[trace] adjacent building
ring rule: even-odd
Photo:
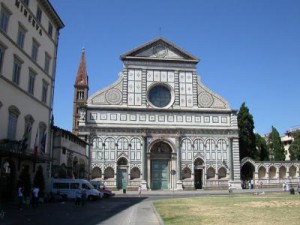
[[[123,69],[119,74],[119,78],[112,84],[87,97],[88,85],[86,72],[77,74],[75,85],[74,100],[73,131],[89,143],[90,151],[91,178],[103,180],[107,186],[117,189],[136,189],[140,184],[143,189],[160,190],[166,189],[170,190],[216,188],[227,188],[229,182],[233,187],[240,188],[240,168],[237,117],[237,112],[231,109],[227,101],[223,98],[207,88],[202,82],[196,71],[199,59],[164,38],[157,38],[122,55]],[[79,86],[81,80],[83,85]]]
[[[53,140],[51,158],[51,177],[58,178],[81,178],[89,179],[89,156],[86,147],[87,143],[69,131],[63,129],[53,125],[52,130]]]
[[[32,176],[35,172],[36,165],[42,163],[44,170],[45,176],[48,176],[49,168],[45,162],[49,162],[50,131],[51,127],[52,107],[55,78],[55,72],[59,30],[64,27],[64,24],[48,0],[0,0],[0,122],[1,126],[0,133],[0,163],[1,167],[0,174],[1,179],[0,184],[0,192],[3,193],[14,193],[15,189],[16,181],[22,169],[27,168]]]

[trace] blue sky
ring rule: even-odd
[[[206,0],[153,0],[149,1],[133,0],[88,0],[84,1],[66,0],[49,0],[63,21],[65,25],[60,34],[57,62],[54,107],[54,113],[55,125],[68,130],[72,130],[72,115],[74,84],[83,46],[86,52],[87,69],[89,77],[90,95],[112,83],[118,78],[118,73],[122,71],[122,63],[120,59],[120,55],[160,36],[160,35],[200,59],[197,70],[202,82],[210,89],[225,98],[233,109],[239,109],[242,103],[245,102],[254,118],[256,133],[263,134],[270,132],[272,125],[282,134],[287,130],[300,125],[299,85],[300,81],[300,0]]]

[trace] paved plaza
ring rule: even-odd
[[[74,202],[53,203],[45,204],[40,204],[38,208],[24,207],[22,211],[17,210],[16,204],[11,203],[4,206],[6,214],[4,219],[0,221],[0,225],[15,225],[24,224],[37,225],[41,224],[46,225],[64,225],[68,224],[77,225],[81,224],[88,225],[136,225],[140,224],[147,225],[158,225],[163,223],[160,217],[153,206],[153,201],[160,199],[198,197],[202,197],[212,195],[227,195],[229,194],[227,190],[222,190],[206,191],[202,190],[192,191],[171,191],[151,191],[143,192],[141,198],[136,191],[123,194],[121,191],[116,193],[114,197],[97,201],[88,202],[84,207],[75,205]],[[281,192],[281,189],[253,189],[249,190],[233,190],[233,194],[263,192]]]

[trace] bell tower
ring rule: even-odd
[[[73,110],[73,119],[72,132],[76,135],[78,135],[79,123],[79,108],[80,108],[86,105],[88,97],[89,86],[88,85],[88,77],[86,69],[85,54],[85,49],[82,50],[81,58],[74,86]]]

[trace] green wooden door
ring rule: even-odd
[[[117,189],[126,189],[127,187],[127,170],[125,169],[118,169],[117,172]]]
[[[153,190],[168,189],[169,177],[168,160],[152,160],[152,167],[151,188]]]

